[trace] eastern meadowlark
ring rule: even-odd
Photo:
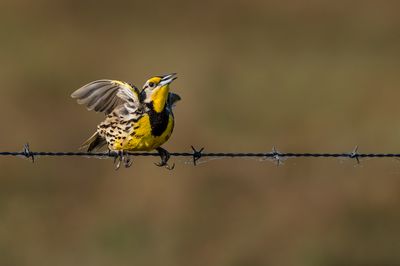
[[[181,99],[179,95],[169,92],[170,88],[170,83],[177,78],[175,73],[166,75],[153,77],[146,81],[141,91],[133,85],[122,81],[104,79],[94,81],[76,90],[70,97],[76,98],[78,103],[86,106],[89,111],[104,112],[106,115],[106,119],[98,125],[97,130],[91,137],[82,144],[81,148],[85,148],[89,151],[99,150],[107,145],[109,151],[118,152],[120,158],[115,168],[119,168],[121,162],[123,161],[126,168],[130,166],[132,162],[126,152],[133,151],[144,151],[157,150],[161,158],[161,163],[156,165],[163,166],[172,169],[167,163],[170,156],[167,150],[160,147],[163,144],[170,138],[174,127],[174,117],[172,109],[175,103]]]

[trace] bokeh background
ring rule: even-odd
[[[206,151],[270,151],[274,144],[280,151],[301,152],[349,152],[358,144],[361,152],[400,152],[399,98],[400,94],[400,5],[398,1],[277,1],[115,1],[103,4],[99,1],[1,0],[0,5],[0,150],[21,150],[24,143],[29,142],[33,151],[76,151],[82,141],[90,135],[104,116],[87,111],[70,98],[71,92],[90,81],[102,78],[122,79],[140,85],[150,76],[178,71],[179,77],[171,87],[184,98],[176,108],[176,127],[172,138],[164,147],[171,151],[189,151],[191,146],[206,147]],[[230,159],[206,160],[196,168],[183,158],[172,158],[177,167],[171,172],[152,165],[158,158],[136,158],[132,168],[114,171],[112,161],[81,158],[38,158],[34,165],[28,159],[0,158],[0,265],[269,265],[400,265],[400,161],[393,159],[362,160],[359,166],[352,160],[324,159],[289,159],[280,168],[270,161]]]

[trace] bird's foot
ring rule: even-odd
[[[161,160],[161,162],[160,163],[156,163],[154,164],[160,167],[164,167],[169,170],[173,170],[175,166],[173,163],[171,167],[168,163],[169,158],[170,160],[170,153],[166,150],[160,147],[159,147],[155,150],[157,150],[160,156]]]
[[[114,166],[115,170],[118,170],[120,167],[122,162],[125,167],[125,168],[129,168],[132,165],[133,161],[127,151],[118,151],[116,157],[114,157]]]
[[[123,160],[125,168],[129,168],[133,163],[133,159],[131,157],[128,152],[126,152],[124,158],[124,160]]]

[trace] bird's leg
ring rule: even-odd
[[[124,152],[120,150],[118,151],[117,152],[117,156],[114,157],[114,164],[115,170],[118,170],[120,167],[121,163],[123,160],[124,156]]]
[[[166,150],[160,147],[159,147],[155,150],[157,150],[160,156],[161,160],[161,162],[159,163],[154,163],[158,166],[161,167],[165,166],[166,169],[170,170],[174,169],[175,165],[174,163],[171,167],[168,163],[167,163],[170,158],[170,153]]]

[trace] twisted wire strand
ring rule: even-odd
[[[192,157],[195,166],[198,160],[203,157],[220,157],[229,158],[252,157],[256,157],[275,160],[278,164],[283,160],[289,158],[311,158],[309,157],[318,158],[344,158],[355,159],[359,163],[359,158],[400,158],[400,153],[358,153],[358,149],[357,145],[352,152],[342,153],[307,153],[301,152],[297,153],[291,152],[279,152],[273,147],[272,151],[268,152],[203,152],[204,148],[197,150],[191,145],[192,152],[170,152],[170,156],[181,157]],[[29,144],[25,144],[22,151],[6,151],[0,152],[0,156],[22,156],[30,159],[34,162],[36,156],[47,156],[51,157],[72,156],[78,156],[98,158],[108,158],[106,157],[115,158],[121,156],[116,152],[72,152],[30,151]],[[128,152],[127,154],[134,156],[159,156],[158,152]]]
[[[271,157],[279,156],[277,157],[287,158],[291,157],[295,158],[302,157],[321,157],[330,158],[353,158],[357,157],[362,158],[382,158],[399,157],[400,159],[400,154],[394,153],[360,153],[353,155],[350,153],[278,153],[254,153],[248,152],[250,153],[216,152],[204,152],[206,153],[201,153],[201,157]],[[111,157],[111,158],[119,156],[118,153],[98,152],[30,152],[29,154],[30,156],[23,152],[0,152],[0,156],[23,156],[27,157],[34,156],[47,156],[52,157],[72,156],[95,157]],[[134,156],[159,156],[159,153],[149,152],[130,152],[127,154]],[[194,153],[184,152],[170,152],[170,156],[183,157],[193,157]]]

